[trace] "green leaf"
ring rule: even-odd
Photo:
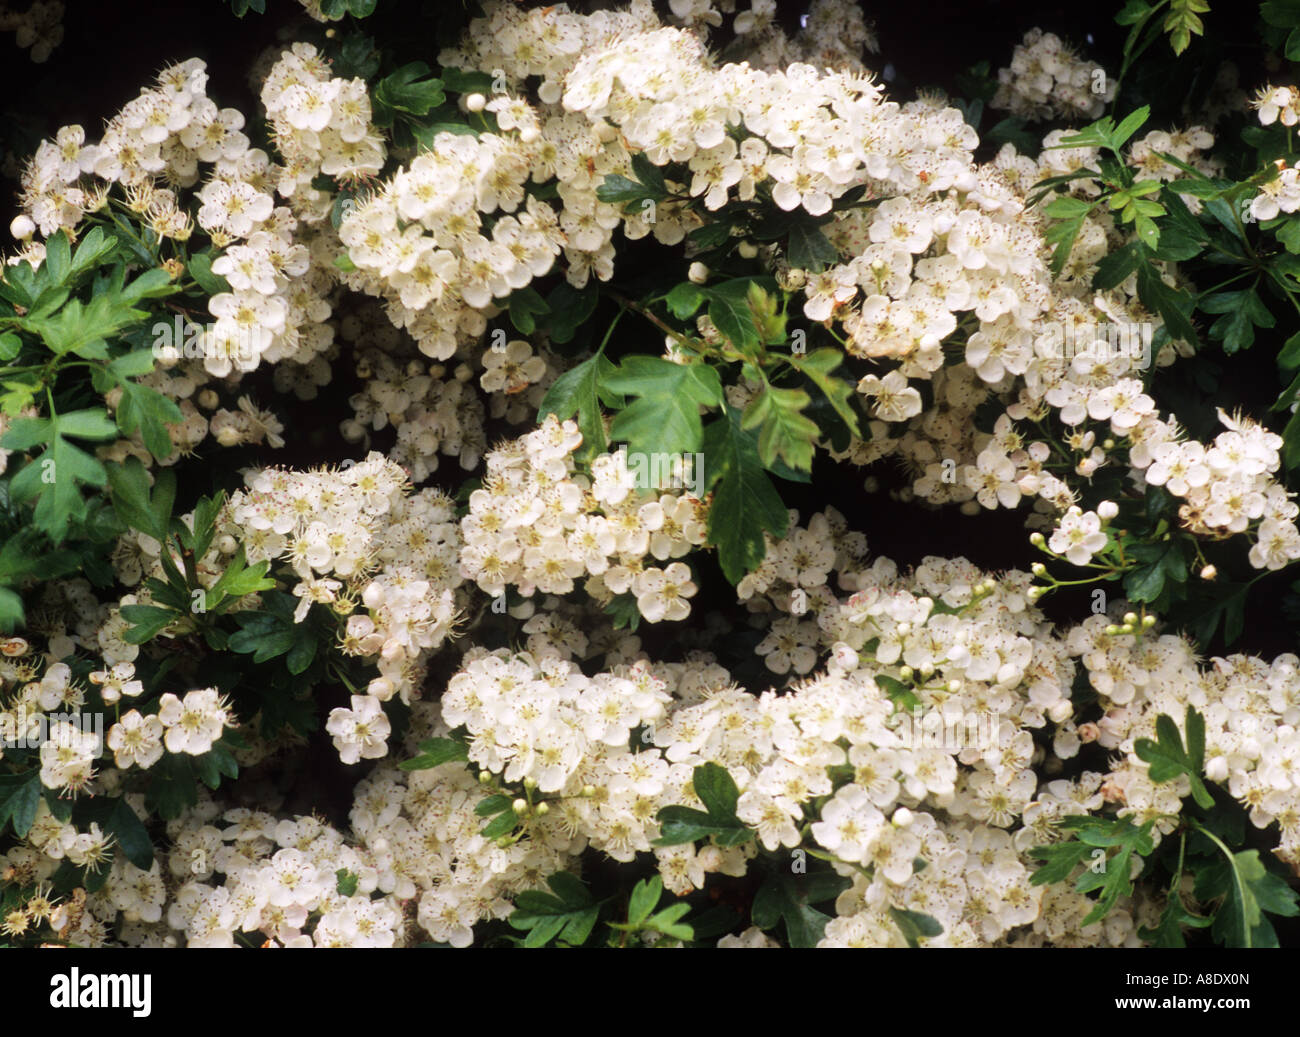
[[[211,296],[231,292],[231,287],[225,278],[212,272],[212,255],[208,252],[200,252],[191,256],[187,265],[188,272],[205,294]]]
[[[1264,21],[1270,25],[1283,28],[1289,28],[1300,27],[1300,3],[1295,0],[1269,0],[1259,5],[1260,14]]]
[[[121,607],[121,615],[133,625],[124,635],[123,640],[129,644],[145,644],[167,627],[181,618],[180,614],[172,609],[153,606],[127,605]]]
[[[709,837],[718,829],[711,816],[705,812],[682,806],[673,805],[662,808],[656,815],[656,819],[660,826],[660,836],[653,841],[653,845],[669,846],[695,842]]]
[[[839,252],[813,222],[805,220],[795,220],[792,225],[787,240],[787,259],[792,267],[813,272],[819,272],[839,261]]]
[[[753,832],[736,817],[735,809],[739,794],[736,785],[725,768],[713,763],[707,763],[694,768],[691,786],[707,808],[707,812],[676,805],[661,809],[656,818],[660,824],[661,834],[653,845],[667,846],[696,841],[711,836],[722,846],[737,845],[753,837]]]
[[[161,460],[171,455],[175,449],[167,425],[182,423],[184,416],[174,401],[154,389],[121,377],[118,382],[122,389],[122,395],[116,412],[117,424],[128,437],[138,429],[146,446],[155,457]]]
[[[663,889],[661,876],[656,875],[638,882],[631,892],[628,907],[628,924],[638,927],[649,918],[661,898]]]
[[[783,868],[769,873],[753,900],[750,917],[755,925],[765,930],[774,928],[780,921],[784,921],[788,945],[795,948],[812,948],[822,938],[829,916],[815,909],[810,905],[831,899],[851,885],[850,880],[830,873],[823,881],[820,876],[788,874]]]
[[[376,84],[373,91],[373,97],[379,112],[388,109],[418,116],[425,116],[434,108],[442,104],[445,98],[442,80],[432,77],[430,67],[423,62],[417,61],[402,66]]]
[[[806,355],[792,354],[786,358],[791,365],[804,374],[820,389],[837,413],[845,422],[854,436],[861,438],[858,416],[849,403],[854,394],[854,387],[848,382],[831,376],[831,372],[840,366],[844,359],[844,354],[836,348],[823,348]]]
[[[113,805],[104,822],[104,830],[115,838],[117,845],[132,865],[147,872],[154,862],[153,847],[146,828],[124,797],[113,800]]]
[[[336,888],[340,896],[350,897],[356,894],[359,886],[359,876],[346,869],[339,869],[335,872],[337,881]]]
[[[709,301],[708,316],[717,329],[738,349],[743,352],[759,344],[760,337],[754,314],[749,303],[749,288],[754,282],[750,279],[743,278],[727,281],[705,290]]]
[[[1181,895],[1174,893],[1167,899],[1165,908],[1156,927],[1139,929],[1138,935],[1156,948],[1182,948],[1187,945],[1183,933],[1183,927],[1204,928],[1211,926],[1214,918],[1201,916],[1188,911],[1182,900]]]
[[[591,284],[582,289],[575,289],[565,281],[561,281],[548,295],[546,301],[549,311],[548,334],[552,344],[563,344],[572,340],[578,328],[586,322],[594,311],[599,299],[599,291]]]
[[[768,385],[746,406],[740,426],[747,431],[759,427],[758,450],[764,466],[771,467],[778,458],[795,469],[807,471],[811,470],[815,442],[821,435],[817,425],[801,412],[812,400],[804,390],[779,388]]]
[[[1278,941],[1272,925],[1266,916],[1293,917],[1300,913],[1296,893],[1283,879],[1269,871],[1255,849],[1231,853],[1197,872],[1194,894],[1201,901],[1221,899],[1210,934],[1219,942],[1229,947],[1278,947]]]
[[[14,476],[10,483],[10,497],[15,503],[22,504],[34,498],[39,498],[33,514],[34,525],[57,544],[61,542],[73,517],[80,515],[85,508],[79,485],[103,486],[107,480],[107,474],[102,464],[93,456],[70,443],[65,435],[93,439],[112,438],[117,433],[103,410],[89,409],[38,419],[39,425],[18,422],[0,442],[8,449],[24,449],[10,444],[31,441],[38,435],[47,443],[46,449]]]
[[[510,318],[515,327],[521,334],[530,335],[535,332],[537,325],[537,317],[549,314],[549,305],[531,285],[512,292],[508,300],[508,307]]]
[[[1070,196],[1063,195],[1057,197],[1043,209],[1044,214],[1055,219],[1074,219],[1085,215],[1092,211],[1095,203],[1089,202]]]
[[[171,506],[175,491],[175,479],[159,478],[158,491],[151,493],[149,475],[138,458],[132,456],[120,463],[111,463],[107,469],[111,500],[118,516],[128,528],[141,531],[161,542],[166,539],[171,517]]]
[[[1078,216],[1049,225],[1043,237],[1047,244],[1055,246],[1049,268],[1053,277],[1059,276],[1064,268],[1076,238],[1082,227],[1084,216]]]
[[[1136,755],[1148,765],[1148,774],[1153,782],[1161,783],[1172,781],[1185,774],[1190,778],[1193,800],[1205,810],[1214,807],[1214,800],[1202,780],[1205,744],[1205,719],[1192,707],[1188,705],[1185,720],[1189,746],[1185,750],[1175,722],[1169,716],[1162,714],[1157,718],[1156,729],[1158,741],[1145,738],[1137,739],[1134,746]]]
[[[616,369],[602,353],[598,353],[558,377],[547,390],[538,412],[539,423],[550,413],[563,420],[576,416],[576,422],[584,438],[580,456],[587,458],[606,451],[607,443],[601,409],[602,397],[613,406],[622,400],[602,388]]]
[[[1275,326],[1276,320],[1264,305],[1255,288],[1243,290],[1213,293],[1200,301],[1200,308],[1209,313],[1224,314],[1210,329],[1210,338],[1222,341],[1225,353],[1230,355],[1253,344],[1255,337],[1254,327],[1258,326],[1267,329]]]
[[[1157,601],[1165,591],[1167,582],[1175,584],[1185,583],[1187,578],[1187,545],[1183,540],[1172,538],[1168,540],[1133,543],[1129,549],[1130,556],[1140,564],[1125,575],[1124,582],[1125,593],[1131,601],[1148,603]]]
[[[266,576],[270,564],[268,560],[246,567],[243,548],[230,558],[222,575],[206,594],[210,602],[209,608],[214,607],[224,597],[238,599],[251,594],[273,589],[276,582]]]
[[[679,320],[686,320],[690,318],[696,313],[707,297],[705,289],[691,282],[682,282],[669,291],[665,299],[668,310]]]
[[[493,794],[483,798],[475,807],[475,815],[482,817],[487,817],[498,813],[510,807],[512,802],[509,796],[502,794]]]
[[[693,453],[699,450],[703,434],[699,408],[719,406],[723,401],[722,388],[717,371],[703,363],[677,364],[659,357],[634,355],[625,358],[618,368],[601,377],[602,386],[619,394],[639,397],[616,416],[611,427],[611,438],[627,441],[632,451],[642,453]]]
[[[1151,832],[1154,820],[1137,827],[1128,818],[1116,819],[1086,815],[1077,815],[1061,819],[1058,827],[1077,832],[1078,842],[1035,847],[1030,850],[1030,857],[1047,862],[1031,876],[1030,882],[1037,885],[1062,880],[1081,862],[1089,864],[1074,883],[1076,891],[1082,893],[1101,890],[1096,904],[1080,924],[1085,927],[1103,919],[1122,897],[1132,894],[1133,884],[1129,874],[1133,855],[1148,856],[1154,848]],[[1094,855],[1093,850],[1100,848],[1116,850],[1103,857]]]
[[[943,933],[943,926],[930,915],[891,906],[888,911],[901,931],[909,947],[919,948],[923,939],[937,937]]]
[[[593,900],[583,884],[574,876],[566,872],[558,872],[548,878],[548,884],[554,892],[550,894],[540,890],[523,891],[515,897],[515,909],[507,919],[508,923],[517,930],[529,932],[524,942],[524,947],[540,947],[557,938],[569,946],[579,946],[587,940],[598,918],[600,905]]]
[[[32,771],[26,781],[20,784],[0,784],[0,833],[4,829],[6,822],[11,823],[16,837],[25,838],[34,821],[42,794],[42,786],[38,772]]]
[[[631,632],[635,631],[639,625],[641,616],[635,595],[627,592],[616,596],[601,609],[606,614],[611,616],[613,620],[613,629],[618,630],[627,629]]]
[[[739,796],[739,791],[734,781],[726,769],[714,763],[710,762],[696,767],[693,772],[692,786],[696,794],[704,804],[710,815],[718,820],[736,821],[735,811]]]
[[[766,549],[764,532],[778,540],[786,534],[789,517],[788,511],[762,466],[755,435],[740,428],[740,411],[727,405],[722,415],[705,429],[703,439],[706,485],[715,489],[708,517],[708,543],[717,548],[719,562],[727,579],[734,585],[762,562]]]
[[[400,769],[410,771],[433,768],[452,761],[468,761],[468,751],[463,742],[449,738],[435,738],[424,741],[419,744],[420,755],[399,764]]]
[[[1119,150],[1147,120],[1150,113],[1150,106],[1144,106],[1131,113],[1122,120],[1111,136],[1110,144],[1114,150]]]
[[[875,683],[882,689],[894,704],[896,710],[906,713],[910,713],[914,709],[921,707],[921,702],[911,687],[896,679],[886,674],[877,674],[874,678]]]

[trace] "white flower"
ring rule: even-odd
[[[378,699],[368,695],[351,697],[351,709],[339,707],[332,710],[326,724],[326,731],[333,736],[334,747],[339,750],[341,761],[346,764],[355,764],[361,759],[375,759],[387,755],[387,739],[391,731],[391,725]]]

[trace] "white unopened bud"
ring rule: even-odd
[[[1100,503],[1096,510],[1097,515],[1104,521],[1108,521],[1116,517],[1118,513],[1118,506],[1115,502],[1107,500]]]
[[[31,238],[37,229],[33,220],[25,214],[20,214],[11,221],[10,232],[15,239],[25,241]]]
[[[894,826],[900,828],[906,828],[910,826],[914,820],[914,816],[908,808],[901,807],[897,809],[892,817],[891,821]]]
[[[758,253],[758,249],[756,245],[748,241],[742,241],[737,247],[737,251],[741,258],[748,259],[752,259],[756,257]]]
[[[464,104],[467,111],[477,113],[483,111],[487,102],[487,98],[481,93],[472,93],[464,96]]]
[[[688,278],[692,283],[699,284],[703,284],[708,280],[710,273],[709,268],[704,264],[698,261],[690,264],[688,271]]]
[[[1216,579],[1217,575],[1217,569],[1213,564],[1208,564],[1201,570],[1200,575],[1201,579],[1208,581],[1212,581]]]

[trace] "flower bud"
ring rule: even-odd
[[[1116,517],[1118,513],[1118,506],[1115,502],[1107,500],[1100,503],[1096,510],[1097,515],[1104,521],[1108,521]]]
[[[11,221],[10,232],[15,239],[22,241],[28,240],[35,234],[36,226],[33,220],[25,214],[20,214]]]
[[[475,92],[464,96],[464,104],[467,111],[477,113],[483,111],[486,105],[487,99],[482,93]]]
[[[1217,569],[1213,564],[1208,564],[1201,570],[1200,575],[1201,579],[1208,581],[1212,581],[1216,579],[1217,575]]]
[[[704,264],[698,261],[690,264],[688,271],[688,278],[692,283],[701,284],[707,282],[710,274],[709,268]]]

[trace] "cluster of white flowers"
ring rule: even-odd
[[[454,590],[462,581],[457,566],[461,543],[453,502],[438,490],[425,489],[411,495],[405,471],[376,452],[363,461],[334,470],[303,472],[268,469],[247,474],[248,489],[232,495],[227,508],[232,542],[242,543],[249,563],[284,558],[300,580],[292,592],[301,599],[294,617],[301,622],[313,603],[325,603],[348,618],[342,648],[347,654],[376,659],[380,674],[369,683],[367,693],[384,702],[398,694],[406,703],[419,696],[425,658],[449,636],[459,610]],[[341,752],[353,741],[364,740],[356,724],[336,735]]]
[[[413,774],[403,795],[395,768],[373,776],[359,795],[353,827],[383,835],[387,849],[402,841],[402,868],[419,888],[444,874],[422,898],[419,921],[434,938],[468,945],[474,922],[508,913],[507,896],[568,863],[589,844],[622,861],[651,849],[662,806],[698,804],[689,783],[695,766],[708,761],[726,767],[741,789],[737,812],[768,851],[800,846],[807,810],[812,810],[811,836],[856,883],[841,898],[823,944],[890,944],[901,939],[887,912],[893,906],[923,911],[942,921],[946,943],[1135,943],[1138,907],[1127,902],[1108,922],[1078,929],[1091,902],[1063,887],[1046,892],[1028,883],[1030,847],[1057,838],[1051,823],[1064,815],[1101,809],[1102,774],[1038,785],[1031,729],[1070,718],[1071,654],[1025,598],[1029,575],[1015,572],[994,581],[963,560],[930,559],[906,578],[887,560],[840,575],[840,583],[860,588],[844,602],[832,597],[816,619],[832,655],[827,669],[783,695],[747,693],[706,656],[687,664],[661,665],[645,662],[587,678],[563,660],[472,649],[440,702],[442,728],[466,728],[471,762],[493,776],[489,790],[460,763]],[[705,845],[654,849],[667,887],[680,894],[701,887],[708,873],[743,874],[752,849]],[[501,780],[527,798],[515,802],[526,836],[496,841],[483,838],[472,807]],[[922,711],[944,721],[939,725],[917,722],[889,697],[883,678],[907,682]],[[835,790],[829,768],[848,765],[854,777]],[[1073,755],[1079,740],[1062,726],[1061,755]],[[636,752],[630,735],[645,723],[650,733]],[[978,730],[961,722],[972,716],[989,718]],[[967,737],[944,738],[946,728]]]
[[[319,232],[299,227],[299,220],[321,223],[332,199],[300,188],[327,164],[340,176],[379,169],[367,154],[355,168],[339,161],[329,133],[350,135],[354,118],[361,118],[362,144],[375,146],[364,82],[332,80],[312,48],[300,44],[284,55],[272,71],[264,97],[279,142],[286,148],[285,165],[277,168],[263,150],[250,148],[242,112],[220,108],[206,96],[207,74],[204,62],[194,58],[163,70],[155,86],[144,91],[108,122],[99,144],[87,144],[81,126],[64,126],[53,141],[44,141],[22,175],[22,214],[14,223],[15,234],[28,240],[38,228],[45,238],[62,229],[73,235],[85,214],[120,202],[109,197],[114,184],[122,186],[126,206],[162,238],[189,239],[195,223],[178,191],[198,184],[201,165],[210,166],[210,177],[195,196],[198,223],[218,248],[232,247],[213,262],[213,271],[228,280],[232,289],[208,300],[214,323],[202,332],[202,366],[214,377],[253,370],[261,361],[307,364],[331,345],[330,307],[324,296],[334,286],[333,249]],[[328,96],[340,113],[323,131],[295,126],[301,108],[310,108],[317,95]],[[45,246],[33,240],[18,258],[41,261]],[[163,347],[163,363],[174,364],[181,360],[180,342]],[[294,208],[275,207],[277,186]]]
[[[376,347],[360,351],[357,370],[365,376],[362,390],[349,399],[354,416],[341,424],[341,433],[347,441],[367,443],[369,434],[391,426],[396,432],[396,442],[387,456],[404,467],[418,483],[438,469],[441,454],[455,459],[464,471],[477,467],[486,449],[482,398],[468,384],[470,370],[457,371],[447,378],[444,366],[411,359],[405,366]]]
[[[1219,433],[1208,448],[1195,440],[1179,441],[1175,422],[1152,422],[1141,429],[1142,435],[1130,453],[1130,463],[1148,485],[1159,485],[1185,501],[1178,509],[1183,526],[1195,534],[1219,537],[1249,532],[1255,541],[1247,556],[1254,568],[1277,570],[1300,557],[1300,532],[1295,522],[1300,510],[1284,486],[1273,478],[1281,463],[1282,438],[1251,419],[1226,415],[1220,408],[1218,416],[1227,429]]]
[[[576,472],[573,456],[583,439],[573,421],[561,422],[550,414],[540,428],[487,454],[484,485],[470,495],[470,510],[462,522],[461,574],[491,595],[501,595],[509,585],[528,598],[538,590],[548,594],[567,594],[581,576],[589,576],[584,588],[594,600],[605,602],[620,594],[632,594],[642,615],[651,622],[683,619],[691,612],[688,600],[697,591],[688,566],[676,560],[706,541],[704,503],[692,496],[658,491],[642,497],[623,451],[602,455],[593,460],[590,480]],[[648,565],[647,556],[669,565]]]
[[[207,801],[168,826],[171,846],[165,867],[156,862],[149,873],[123,861],[114,868],[92,910],[106,899],[109,918],[118,910],[127,923],[126,942],[147,946],[174,944],[180,934],[189,947],[234,947],[241,933],[262,932],[272,947],[391,947],[397,943],[404,927],[403,911],[367,852],[347,843],[343,834],[312,816],[281,820],[268,813],[242,808],[226,809]],[[357,882],[351,893],[341,892],[338,872],[348,872]],[[215,872],[225,877],[221,884],[211,884]]]
[[[1258,90],[1249,106],[1257,111],[1260,123],[1267,126],[1278,122],[1287,127],[1293,127],[1300,119],[1300,90],[1293,86],[1278,86],[1266,85]]]
[[[29,59],[36,64],[44,63],[63,40],[64,32],[63,20],[66,12],[65,4],[59,0],[35,0],[20,12],[12,10],[7,6],[0,8],[0,31],[13,32],[15,44],[21,49],[29,50]]]
[[[321,173],[344,182],[361,180],[379,173],[388,153],[382,137],[373,124],[370,98],[365,80],[333,78],[328,61],[310,44],[296,43],[280,57],[262,85],[261,100],[271,125],[283,166],[278,170],[277,189],[279,194],[315,211],[323,219],[332,200],[326,193],[310,188],[312,179]]]
[[[1260,194],[1251,200],[1249,215],[1256,220],[1270,220],[1275,218],[1281,213],[1292,213],[1300,209],[1300,160],[1294,166],[1287,166],[1283,160],[1278,160],[1277,175],[1260,185]]]
[[[1033,120],[1056,117],[1096,119],[1115,95],[1115,83],[1109,80],[1104,69],[1079,57],[1056,35],[1034,28],[1027,32],[1022,43],[1016,46],[1009,67],[998,70],[999,87],[989,106]]]
[[[1249,810],[1252,823],[1262,829],[1277,821],[1281,835],[1275,853],[1293,866],[1300,864],[1300,746],[1295,727],[1300,718],[1300,659],[1288,653],[1269,661],[1242,655],[1213,659],[1210,668],[1200,669],[1193,646],[1179,637],[1114,637],[1105,632],[1107,617],[1097,616],[1072,629],[1066,640],[1071,655],[1080,657],[1106,713],[1093,725],[1081,725],[1079,733],[1109,749],[1127,754],[1108,776],[1104,793],[1138,824],[1153,820],[1157,837],[1173,829],[1181,806],[1178,785],[1152,783],[1145,766],[1133,753],[1137,738],[1155,738],[1155,720],[1163,714],[1174,718],[1181,732],[1187,706],[1194,706],[1206,723],[1206,778],[1225,786],[1231,796]]]
[[[22,175],[22,206],[30,221],[18,236],[29,239],[36,228],[47,238],[60,229],[73,232],[86,213],[97,211],[108,203],[109,188],[116,183],[125,188],[128,205],[144,216],[158,235],[185,240],[192,231],[192,222],[179,203],[174,188],[194,186],[199,176],[199,162],[231,162],[248,151],[248,139],[242,134],[243,116],[234,109],[221,110],[206,96],[207,66],[197,58],[163,69],[155,86],[145,90],[108,121],[99,144],[87,144],[83,128],[76,125],[61,128],[54,141],[43,141]],[[167,188],[155,187],[159,179],[171,185]],[[40,258],[41,248],[35,245],[35,258]]]

